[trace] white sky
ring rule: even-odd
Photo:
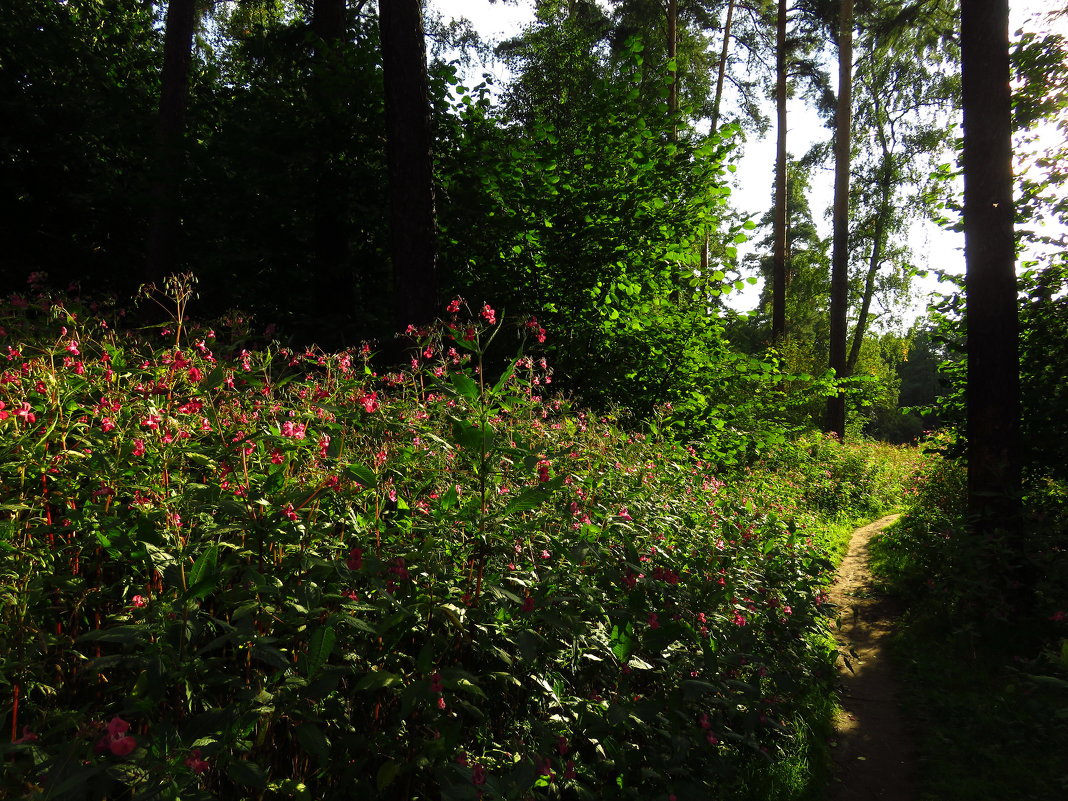
[[[533,0],[517,0],[508,4],[486,0],[428,0],[430,7],[446,17],[467,17],[485,40],[495,43],[517,33],[534,19]],[[774,161],[774,126],[765,139],[747,141],[733,180],[732,206],[742,212],[759,218],[771,205]],[[932,224],[918,221],[909,236],[916,266],[937,268],[953,272],[963,272],[963,235],[940,230]],[[826,138],[831,134],[814,111],[801,101],[794,101],[789,108],[788,148],[794,156],[800,156],[815,142]],[[830,205],[832,195],[833,169],[826,169],[813,173],[810,203],[814,217],[824,236],[829,235],[829,223],[822,212]],[[1068,0],[1010,0],[1011,31],[1025,26],[1036,30],[1035,15]],[[919,281],[917,300],[908,316],[912,317],[923,312],[927,293],[938,289],[938,283],[932,278]],[[730,305],[740,309],[753,308],[760,287],[748,287],[746,292],[733,298]],[[489,70],[503,81],[508,77],[500,64],[490,66]],[[1062,18],[1057,27],[1068,34],[1068,19]]]

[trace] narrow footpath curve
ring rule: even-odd
[[[874,593],[869,568],[869,541],[873,535],[890,525],[898,516],[892,515],[858,529],[853,533],[847,554],[828,593],[830,601],[839,608],[840,624],[836,636],[842,658],[839,665],[841,680],[840,712],[835,719],[837,745],[833,750],[835,770],[828,796],[831,801],[912,801],[913,797],[911,737],[905,727],[897,701],[897,689],[886,655],[886,640],[900,611],[893,602]]]

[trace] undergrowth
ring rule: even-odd
[[[1034,582],[1030,612],[1021,612],[1018,597],[1025,589],[1006,583],[1000,563],[1011,547],[1006,533],[979,538],[970,530],[966,513],[966,474],[960,463],[935,456],[918,475],[913,506],[898,524],[872,540],[873,569],[879,581],[908,604],[908,613],[892,650],[900,669],[907,710],[918,734],[920,800],[961,801],[1015,798],[1053,801],[1068,795],[1068,771],[1061,756],[1068,751],[1068,521],[1062,486],[1048,479],[1031,483],[1023,527],[1012,536],[1026,538]]]
[[[153,298],[171,310],[171,324],[144,332],[124,327],[114,307],[88,308],[58,297],[11,298],[0,313],[0,550],[0,708],[12,740],[0,748],[0,795],[68,799],[138,798],[619,799],[796,798],[809,794],[837,656],[826,634],[825,595],[838,526],[892,506],[909,454],[806,438],[743,475],[714,476],[696,449],[623,430],[550,394],[551,368],[522,349],[545,335],[533,319],[508,330],[488,305],[469,313],[457,299],[437,326],[407,331],[412,356],[406,369],[376,373],[369,346],[333,353],[254,344],[240,315],[207,329],[185,318],[192,286],[178,280]],[[489,343],[512,335],[521,354],[500,364],[486,361]]]

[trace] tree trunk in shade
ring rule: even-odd
[[[432,320],[438,311],[436,279],[437,243],[425,41],[423,24],[418,0],[379,0],[379,19],[384,72],[387,154],[389,181],[391,237],[395,300],[395,322],[402,329],[409,324],[420,324]]]
[[[178,196],[182,173],[183,142],[188,95],[192,44],[196,17],[194,0],[171,0],[168,6],[165,26],[164,61],[161,79],[161,90],[157,121],[155,150],[151,185],[149,230],[147,236],[145,280],[149,282],[158,282],[174,270],[180,225]]]
[[[968,483],[969,507],[981,531],[1015,528],[1019,510],[1021,471],[1017,286],[1015,264],[1008,17],[1008,0],[967,0],[962,4],[961,27],[963,111],[964,226],[966,270]]]
[[[308,333],[324,347],[339,348],[352,343],[356,335],[352,320],[356,314],[355,283],[349,258],[348,212],[346,200],[348,191],[338,167],[343,136],[335,109],[339,99],[332,96],[338,82],[331,79],[346,32],[345,0],[314,0],[310,28],[315,35],[311,96],[315,118],[313,132],[315,152],[312,207],[313,262],[315,266],[313,293],[316,318],[322,323]]]

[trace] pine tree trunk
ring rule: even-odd
[[[713,133],[717,130],[728,58],[732,21],[735,4],[735,0],[729,0],[723,30],[723,38],[718,66],[716,86],[711,117],[710,129]]]
[[[1008,18],[1008,0],[968,0],[962,4],[961,29],[964,144],[964,224],[966,264],[968,485],[969,507],[981,531],[1015,527],[1019,510],[1021,461],[1017,290],[1015,265]]]
[[[157,119],[156,140],[151,188],[151,207],[146,252],[145,282],[158,282],[174,270],[178,234],[180,230],[179,201],[178,197],[182,172],[183,146],[192,47],[196,16],[194,0],[171,0],[167,10],[164,45],[164,61],[161,78],[161,92]]]
[[[436,257],[437,250],[426,56],[424,29],[418,0],[379,0],[379,17],[384,75],[392,253],[394,279],[395,321],[399,328],[432,320],[437,312]]]
[[[786,101],[787,87],[786,33],[787,23],[787,0],[779,0],[776,30],[776,90],[777,136],[775,184],[775,203],[773,225],[772,302],[772,342],[779,342],[786,336],[786,271],[787,187],[787,150],[786,146],[787,126]]]
[[[884,152],[884,162],[880,177],[880,187],[881,191],[880,206],[875,223],[872,246],[859,312],[845,371],[846,376],[852,375],[858,362],[867,326],[871,303],[873,299],[876,279],[882,260],[886,236],[886,220],[889,215],[893,189],[891,166],[889,162],[890,156]]]
[[[852,74],[852,28],[853,0],[840,0],[840,11],[838,36],[839,82],[836,115],[835,144],[835,172],[833,214],[833,239],[830,308],[830,342],[829,365],[839,379],[847,377],[847,356],[846,352],[847,326],[849,249],[849,193],[851,138]],[[843,439],[845,434],[846,412],[845,394],[840,392],[828,398],[825,430]]]
[[[345,0],[314,0],[310,28],[316,36],[311,80],[314,121],[315,154],[312,203],[315,276],[313,286],[315,330],[308,333],[325,348],[340,348],[356,339],[351,323],[356,310],[355,283],[349,262],[347,203],[348,193],[339,170],[341,133],[335,109],[340,99],[333,96],[336,84],[331,77],[346,30]]]

